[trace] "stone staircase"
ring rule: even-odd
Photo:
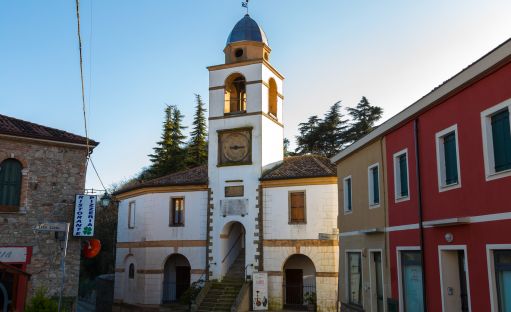
[[[245,256],[245,251],[242,249],[240,253],[221,282],[213,281],[211,287],[199,307],[198,311],[230,311],[243,284],[245,278],[244,274]]]

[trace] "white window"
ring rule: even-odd
[[[490,292],[491,311],[497,312],[504,311],[509,311],[511,308],[511,244],[490,244],[486,246],[487,252],[487,263]]]
[[[457,124],[452,126],[437,133],[436,134],[436,146],[437,168],[439,190],[440,192],[461,187],[459,152]]]
[[[134,201],[129,203],[128,212],[128,227],[129,229],[133,229],[135,226],[135,212],[136,204]]]
[[[379,164],[377,163],[368,167],[368,190],[369,204],[370,208],[375,208],[379,207],[380,203],[380,192],[379,169]]]
[[[486,180],[490,180],[508,176],[511,176],[511,121],[509,116],[511,111],[511,98],[482,112],[481,113],[481,119],[483,146],[484,161],[485,165]]]
[[[344,209],[345,213],[349,213],[352,212],[352,180],[351,176],[350,176],[343,178],[343,199]]]
[[[393,155],[394,173],[394,178],[395,200],[397,202],[403,201],[409,199],[409,184],[408,153],[407,149],[405,149],[399,152],[398,152]]]

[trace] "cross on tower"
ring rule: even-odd
[[[242,3],[242,7],[246,8],[247,14],[248,14],[249,7],[248,6],[249,0],[244,0]]]

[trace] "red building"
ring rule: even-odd
[[[511,201],[507,197],[511,192],[511,39],[504,43],[383,124],[371,133],[348,148],[341,156],[352,153],[371,142],[385,138],[385,166],[387,202],[387,227],[389,272],[392,298],[399,302],[399,311],[511,311]]]

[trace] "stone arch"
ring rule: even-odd
[[[225,96],[224,113],[228,114],[231,113],[242,113],[246,112],[246,80],[244,76],[240,73],[234,73],[229,75],[225,81],[225,87],[224,92]]]
[[[270,78],[269,80],[268,87],[268,113],[274,117],[277,118],[278,108],[278,91],[276,82],[274,78]]]
[[[221,254],[220,252],[221,257],[219,264],[221,268],[221,276],[225,275],[231,268],[234,265],[245,265],[245,261],[236,264],[236,260],[240,257],[245,257],[246,231],[245,226],[241,222],[237,221],[230,221],[225,224],[222,229],[220,233],[220,239],[221,247],[220,245]],[[236,269],[241,269],[239,268],[233,268]]]
[[[186,290],[190,287],[191,277],[191,266],[189,260],[183,255],[175,252],[167,257],[163,266],[163,278],[162,301],[164,303],[169,303],[178,301]]]
[[[307,304],[311,298],[316,298],[316,267],[311,258],[303,254],[291,254],[284,262],[282,267],[283,302],[285,308],[299,308]]]

